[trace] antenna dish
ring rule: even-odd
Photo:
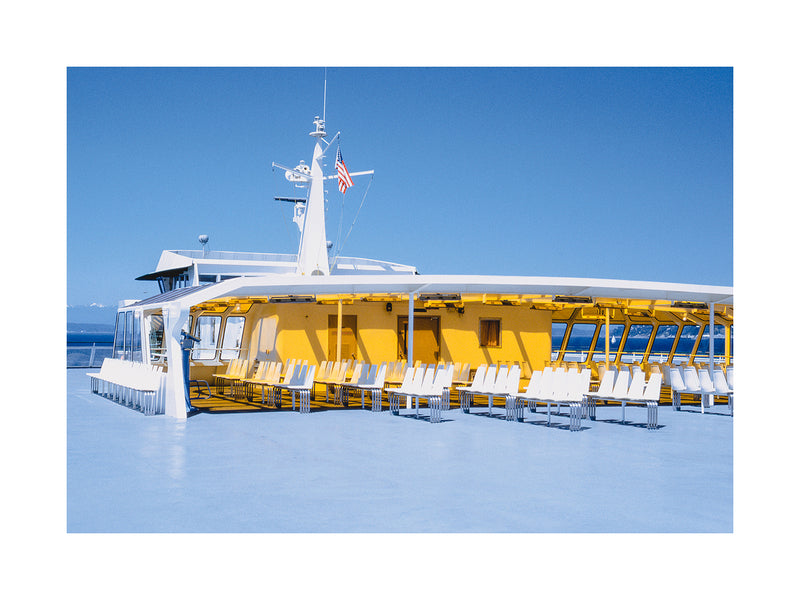
[[[285,176],[288,181],[298,184],[311,182],[311,168],[302,159],[299,165],[295,166],[294,171],[285,170]]]
[[[209,236],[205,234],[201,234],[198,238],[198,241],[203,245],[207,244],[209,240]]]

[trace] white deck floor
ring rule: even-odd
[[[718,414],[701,414],[691,409],[675,412],[668,406],[659,407],[659,430],[619,424],[620,407],[597,407],[598,422],[584,421],[582,432],[544,426],[546,416],[526,412],[526,424],[449,410],[440,424],[358,410],[333,410],[303,415],[284,411],[238,414],[199,414],[183,422],[161,416],[147,417],[91,393],[84,369],[67,372],[67,532],[733,532],[733,420],[722,405]],[[625,417],[641,424],[645,409],[628,407]]]

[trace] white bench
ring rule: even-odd
[[[97,394],[140,411],[148,415],[164,413],[162,386],[164,375],[160,367],[141,363],[111,358],[105,358],[99,373],[86,373],[90,380],[91,391]]]

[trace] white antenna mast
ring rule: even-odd
[[[323,106],[323,123],[326,119],[326,106],[327,84],[327,67],[325,67],[324,72],[324,83]]]

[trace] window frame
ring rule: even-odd
[[[478,339],[480,348],[502,348],[502,319],[498,318],[488,318],[479,318]],[[496,335],[496,343],[492,344],[488,343],[489,331],[488,326],[492,323],[496,323],[497,330]]]

